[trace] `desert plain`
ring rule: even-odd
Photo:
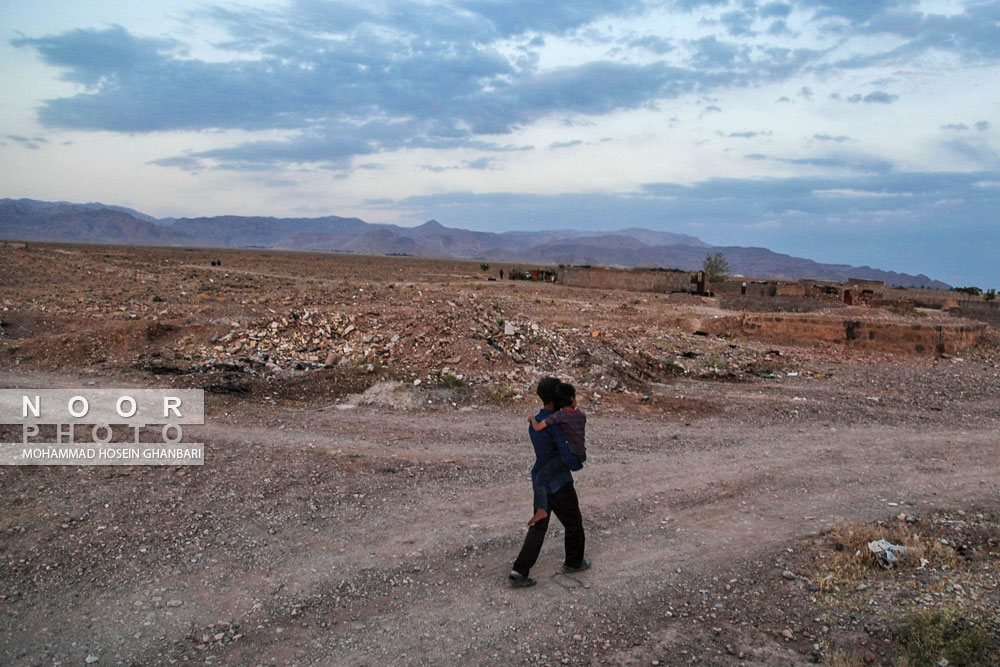
[[[916,664],[994,664],[1000,621],[1000,458],[997,445],[1000,339],[991,324],[964,350],[938,354],[800,339],[791,332],[765,338],[732,325],[748,314],[714,298],[593,289],[499,278],[499,270],[532,267],[486,262],[267,251],[35,244],[0,248],[0,388],[204,388],[206,423],[184,431],[206,447],[202,466],[5,466],[0,474],[0,664],[217,665]],[[573,577],[561,576],[562,530],[553,522],[530,589],[510,589],[505,581],[531,513],[527,417],[538,409],[534,383],[548,373],[575,383],[588,418],[588,465],[575,475],[593,567]],[[930,308],[904,312],[855,306],[849,317],[919,326],[955,320]],[[866,549],[878,537],[908,549],[902,564],[882,570]],[[927,617],[947,626],[940,645],[919,653],[913,620]],[[20,427],[0,426],[0,442],[19,441]],[[846,310],[816,307],[815,317],[844,318]]]

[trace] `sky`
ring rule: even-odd
[[[820,261],[924,274],[957,285],[1000,287],[1000,224],[1000,0],[492,0],[412,1],[282,0],[266,2],[9,0],[0,4],[0,197],[119,204],[157,217],[214,215],[356,216],[370,222],[416,225],[433,218],[447,226],[486,231],[561,229],[606,230],[640,227],[689,234],[715,245],[759,246]]]

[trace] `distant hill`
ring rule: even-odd
[[[723,252],[733,273],[760,278],[842,280],[853,278],[883,280],[889,285],[946,289],[950,286],[922,274],[914,276],[866,267],[826,264],[773,252],[765,248],[713,247],[692,236],[637,228],[605,232],[556,231],[491,233],[447,227],[434,219],[414,228],[368,223],[360,219],[331,216],[315,218],[291,218],[224,216],[159,220],[131,209],[97,203],[79,204],[3,198],[0,202],[0,235],[1,239],[149,245],[175,245],[217,247],[268,247],[278,249],[375,254],[400,254],[418,257],[471,258],[529,262],[543,264],[584,264],[618,266],[646,266],[699,270],[707,252]]]
[[[90,204],[82,205],[59,203],[48,204],[26,200],[2,199],[0,203],[0,237],[19,240],[56,241],[87,243],[105,243],[129,245],[193,245],[197,240],[186,234],[140,218],[122,210]]]

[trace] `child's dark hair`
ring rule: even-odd
[[[569,406],[576,396],[576,391],[573,385],[565,382],[560,382],[554,391],[554,402],[556,410]]]
[[[548,376],[541,379],[538,383],[536,393],[543,404],[552,403],[555,399],[555,390],[560,384],[560,379],[550,376]]]

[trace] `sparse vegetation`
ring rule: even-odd
[[[488,385],[485,389],[485,396],[488,401],[494,403],[501,403],[512,400],[518,395],[518,391],[510,385],[505,383],[496,383]]]
[[[891,627],[893,635],[904,647],[906,664],[916,667],[930,667],[943,664],[959,666],[995,665],[1000,659],[996,644],[979,623],[977,619],[970,619],[954,606],[944,609],[922,610],[909,612]]]
[[[958,287],[952,288],[952,292],[953,291],[966,294],[970,296],[977,296],[982,295],[983,291],[980,287],[976,286],[967,286],[965,287]]]

